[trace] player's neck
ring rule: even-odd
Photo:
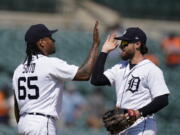
[[[131,64],[137,64],[143,60],[145,59],[143,55],[141,54],[137,54],[130,60]]]

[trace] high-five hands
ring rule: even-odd
[[[102,52],[108,53],[113,50],[118,46],[119,41],[113,38],[117,37],[117,35],[115,34],[112,34],[108,35],[108,36],[102,48]]]

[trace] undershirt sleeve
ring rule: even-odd
[[[153,115],[152,114],[157,112],[163,108],[168,105],[168,94],[164,94],[166,95],[162,95],[155,98],[152,102],[140,109],[139,110],[142,114],[143,117],[145,117],[149,115]]]
[[[104,67],[106,60],[108,54],[103,52],[101,52],[98,57],[93,70],[91,80],[91,84],[92,84],[96,86],[111,85],[110,82],[107,77],[103,74],[104,70]]]

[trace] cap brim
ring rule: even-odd
[[[123,37],[116,37],[113,39],[120,40],[131,41],[131,40],[122,36]]]
[[[53,30],[51,30],[50,33],[52,34],[57,32],[59,30],[57,29]]]

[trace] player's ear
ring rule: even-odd
[[[37,43],[37,46],[41,51],[44,47],[43,42],[41,38]]]
[[[39,48],[44,48],[45,42],[43,39],[40,39],[37,44],[38,44]]]

